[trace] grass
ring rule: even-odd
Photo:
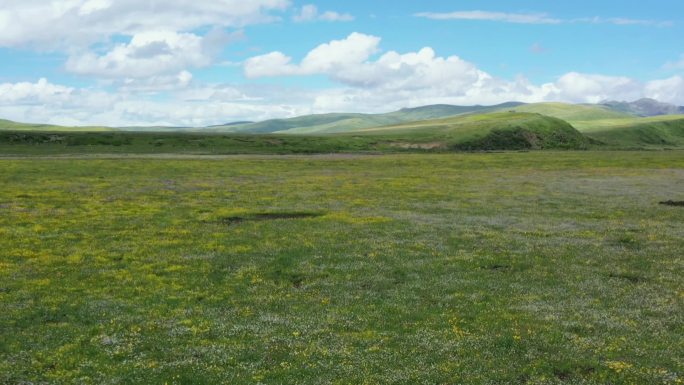
[[[659,201],[682,201],[683,152],[586,152],[299,157],[233,157],[225,159],[0,159],[0,383],[99,384],[592,384],[681,384],[684,374],[683,281],[684,218],[681,207],[661,205]]]
[[[680,148],[684,147],[684,116],[664,116],[666,117],[643,118],[627,124],[612,121],[597,126],[590,130],[583,131],[584,134],[593,139],[603,143],[604,147],[621,148],[641,148],[650,149],[673,148]]]

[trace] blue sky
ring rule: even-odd
[[[337,111],[382,112],[405,107],[437,103],[460,104],[493,104],[514,100],[529,102],[554,101],[581,103],[608,99],[629,100],[646,97],[684,105],[684,2],[676,0],[632,1],[443,1],[379,1],[189,0],[5,0],[0,7],[0,119],[81,125],[207,125],[239,120],[253,120]]]

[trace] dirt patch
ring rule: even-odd
[[[319,217],[324,215],[324,213],[318,212],[269,212],[265,213],[254,213],[237,216],[224,217],[219,219],[220,223],[229,225],[233,224],[237,224],[245,222],[272,221],[270,220],[291,220],[313,218]]]
[[[661,205],[677,207],[684,207],[684,201],[679,201],[667,200],[669,201],[663,201],[658,203]]]

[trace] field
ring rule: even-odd
[[[572,151],[486,154],[429,154],[274,156],[114,155],[0,159],[0,384],[681,384],[684,380],[684,208],[658,203],[684,201],[684,153],[680,151],[623,152]],[[2,153],[41,153],[138,147],[123,142],[118,145],[25,144],[2,148]]]

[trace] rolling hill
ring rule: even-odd
[[[92,132],[111,131],[115,131],[115,128],[103,127],[66,127],[54,125],[42,124],[21,123],[8,120],[0,119],[0,131],[33,131],[50,132],[71,131]]]
[[[583,122],[607,119],[618,119],[633,118],[634,116],[630,114],[613,110],[605,106],[597,105],[574,104],[560,103],[536,103],[522,105],[514,108],[513,111],[520,112],[535,113],[550,116],[564,120],[572,124]]]
[[[383,114],[339,113],[303,116],[287,119],[277,119],[258,122],[239,122],[203,128],[165,127],[63,127],[50,125],[24,124],[0,119],[0,132],[68,133],[105,131],[158,134],[167,134],[162,141],[136,139],[136,135],[121,137],[68,137],[58,140],[49,135],[42,137],[7,136],[12,143],[42,143],[46,141],[67,144],[70,148],[81,143],[116,143],[125,146],[126,142],[134,143],[142,149],[149,145],[165,147],[161,143],[177,143],[179,148],[188,147],[184,143],[189,137],[181,134],[196,133],[203,136],[195,140],[198,152],[203,150],[199,143],[214,147],[213,152],[220,152],[222,140],[212,141],[207,138],[213,135],[234,135],[226,141],[233,150],[242,142],[249,142],[266,152],[275,143],[293,143],[294,137],[302,138],[296,140],[296,151],[384,151],[400,149],[437,150],[451,150],[577,148],[601,145],[612,148],[684,148],[684,115],[662,115],[647,117],[638,116],[631,110],[603,104],[599,105],[552,103],[525,104],[521,103],[506,103],[494,106],[466,106],[434,105],[405,109]],[[641,100],[629,105],[652,105],[650,101]],[[354,137],[355,143],[344,143]],[[257,138],[247,140],[250,135]]]
[[[510,102],[494,106],[468,106],[434,105],[412,108],[407,108],[393,112],[381,114],[339,113],[311,115],[286,119],[275,119],[262,122],[211,127],[211,131],[220,132],[251,133],[322,134],[349,132],[368,128],[429,119],[433,119],[463,114],[492,111],[519,106],[521,103]]]
[[[599,142],[605,146],[622,149],[646,149],[679,148],[684,147],[684,116],[680,115],[662,116],[638,119],[598,121],[590,128],[582,130],[583,134]]]
[[[422,148],[438,148],[456,150],[510,150],[533,149],[586,149],[591,142],[568,123],[560,119],[533,113],[506,112],[473,114],[447,118],[406,123],[364,130],[352,134],[357,135],[364,135],[387,138],[409,147]]]
[[[627,102],[609,101],[603,102],[600,104],[618,112],[623,112],[638,116],[647,117],[651,116],[668,115],[684,114],[684,107],[673,105],[674,104],[663,103],[653,99],[644,98],[633,102]]]

